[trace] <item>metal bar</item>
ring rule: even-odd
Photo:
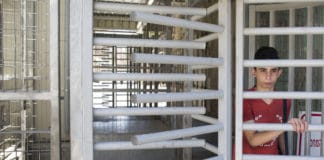
[[[293,9],[291,10],[297,9],[304,8],[306,7],[305,3],[284,3],[286,4],[281,3],[278,3],[274,4],[261,4],[255,5],[255,8],[257,12],[263,12],[273,10],[277,11],[284,10]],[[318,2],[308,3],[307,2],[307,6],[312,6],[312,7],[316,6],[323,5],[323,1]],[[292,26],[294,26],[293,24]]]
[[[2,134],[49,134],[52,132],[49,130],[24,130],[18,131],[20,130],[15,130],[13,131],[4,131],[0,132],[0,136]]]
[[[218,56],[224,58],[224,64],[218,68],[218,89],[224,91],[224,94],[222,98],[218,100],[218,119],[224,124],[224,129],[218,132],[218,155],[220,155],[225,159],[231,159],[232,151],[232,107],[228,107],[232,105],[232,63],[232,30],[231,23],[232,15],[231,1],[225,1],[219,1],[218,21],[224,28],[224,32],[219,33],[218,42]]]
[[[261,160],[259,159],[266,160],[274,160],[272,159],[281,160],[323,160],[323,157],[319,157],[303,156],[293,156],[289,155],[291,156],[274,155],[250,155],[247,154],[243,155],[243,160]]]
[[[224,160],[224,157],[221,155],[217,156],[216,156],[205,159],[203,160]]]
[[[184,56],[168,55],[148,54],[134,53],[133,55],[132,53],[131,61],[133,61],[135,63],[150,63],[169,64],[176,64],[195,65],[202,65],[219,66],[223,64],[224,62],[223,58],[214,58],[202,57]]]
[[[69,44],[70,56],[70,116],[71,127],[70,130],[71,158],[74,160],[93,160],[93,133],[92,96],[92,59],[93,37],[93,1],[85,0],[70,0],[70,32],[70,40]]]
[[[205,149],[216,154],[219,154],[218,147],[215,146],[206,142],[205,146],[204,147]]]
[[[151,13],[170,14],[190,15],[204,16],[207,15],[207,9],[205,8],[199,8],[181,7],[161,6],[146,5],[128,4],[117,3],[101,2],[96,2],[95,1],[94,6],[95,11],[109,11],[124,12],[129,13],[133,11],[147,12]]]
[[[167,93],[147,94],[143,94],[135,95],[131,96],[131,101],[135,103],[139,103],[156,102],[162,102],[169,101],[167,102],[182,101],[196,100],[211,99],[215,99],[222,98],[223,96],[223,91],[219,91],[215,90],[217,91],[207,91],[193,92],[173,93]]]
[[[244,60],[243,64],[245,68],[246,67],[268,67],[272,66],[279,67],[323,67],[324,65],[324,60],[318,59],[313,59],[303,60],[299,59],[291,60],[285,60],[279,59],[277,60]]]
[[[264,27],[260,28],[245,28],[243,32],[244,32],[244,35],[289,35],[294,34],[298,35],[309,34],[324,34],[324,27],[267,27]]]
[[[133,143],[129,141],[113,142],[99,142],[94,144],[94,148],[96,151],[115,150],[130,150],[149,149],[156,149],[175,148],[195,147],[203,147],[205,144],[205,140],[171,140],[169,141],[156,142],[145,144],[137,145],[131,144]]]
[[[273,92],[259,92],[251,91],[247,91],[243,93],[243,97],[247,99],[264,98],[280,98],[297,99],[323,99],[324,97],[324,92],[281,92],[277,91]]]
[[[116,80],[135,81],[205,81],[206,77],[204,74],[195,74],[175,73],[110,73],[98,72],[93,74],[93,81],[112,81]]]
[[[243,42],[244,38],[243,34],[244,26],[244,19],[245,15],[244,6],[244,2],[241,0],[236,0],[236,21],[235,19],[236,25],[236,48],[235,54],[236,60],[236,73],[235,77],[236,77],[235,83],[236,87],[235,94],[235,158],[236,160],[240,160],[242,159],[243,143],[243,138],[242,140],[243,134],[242,129],[243,123],[242,125],[243,119],[243,81],[244,83],[243,76],[243,69],[244,51],[244,44]]]
[[[216,3],[212,5],[207,8],[207,14],[204,16],[192,16],[190,19],[194,21],[196,21],[205,17],[206,16],[211,14],[217,11],[219,7],[218,8],[218,3]]]
[[[96,117],[100,117],[118,115],[138,116],[160,115],[182,115],[201,114],[205,114],[206,110],[205,107],[162,107],[164,108],[158,107],[160,108],[106,108],[94,109],[94,116]]]
[[[192,118],[203,122],[212,124],[216,124],[220,122],[218,119],[203,115],[191,115]]]
[[[213,40],[218,39],[218,34],[220,33],[211,33],[211,34],[195,39],[195,41],[197,41],[208,42]]]
[[[56,96],[58,95],[51,93],[53,92],[34,92],[28,91],[30,92],[0,92],[0,100],[51,100],[52,98],[52,96]]]
[[[257,3],[291,3],[306,2],[324,2],[321,0],[244,0],[244,3],[250,4]]]
[[[223,124],[219,123],[220,124],[202,126],[190,128],[181,129],[169,131],[160,132],[156,133],[144,134],[140,135],[136,135],[131,138],[132,143],[138,145],[138,144],[142,144],[156,142],[161,141],[174,139],[181,138],[190,137],[192,136],[204,134],[216,132],[223,129],[224,128]]]
[[[243,123],[243,129],[246,130],[253,130],[264,131],[275,130],[288,131],[292,131],[294,130],[292,125],[288,124],[279,124],[261,123]],[[324,125],[314,125],[310,124],[309,126],[308,124],[308,130],[306,131],[324,131]]]
[[[160,40],[144,39],[124,38],[94,38],[94,44],[97,45],[117,46],[123,46],[142,47],[149,47],[168,48],[184,48],[201,49],[205,49],[206,45],[204,42],[192,41],[171,40]]]
[[[156,24],[163,25],[167,25],[172,26],[181,27],[203,31],[216,32],[222,32],[224,29],[225,28],[219,25],[212,24],[201,22],[193,21],[177,18],[170,17],[153,14],[149,13],[137,12],[132,12],[132,13],[130,16],[131,20],[135,21],[139,21],[143,22]]]

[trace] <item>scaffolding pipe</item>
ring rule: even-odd
[[[253,155],[245,154],[244,156],[243,154],[243,159],[246,160],[275,160],[273,159],[278,160],[323,160],[323,157],[319,157],[303,156],[296,156],[288,155],[290,156],[276,155]]]
[[[215,124],[219,123],[219,120],[218,119],[203,115],[191,115],[192,118],[203,122],[211,124]]]
[[[211,33],[211,34],[198,38],[193,41],[195,41],[208,42],[213,40],[218,39],[218,33]]]
[[[133,142],[127,142],[129,141],[123,142],[99,142],[94,144],[94,149],[98,151],[115,150],[130,150],[149,149],[158,149],[173,148],[177,148],[196,147],[203,147],[205,144],[205,140],[200,140],[195,139],[191,140],[175,140],[159,142],[147,143],[149,144],[135,145],[131,143]]]
[[[324,34],[324,27],[264,27],[260,28],[245,28],[244,31],[244,35],[288,35],[297,34],[301,35],[308,34]]]
[[[207,15],[207,11],[209,11],[205,8],[195,8],[185,7],[157,6],[147,5],[127,4],[118,3],[100,2],[95,2],[94,7],[95,11],[107,11],[124,12],[129,13],[133,11],[147,12],[150,13],[169,14],[189,15],[203,16]]]
[[[282,92],[278,91],[272,92],[266,92],[250,91],[246,91],[243,93],[243,97],[247,99],[253,99],[260,98],[260,99],[264,98],[279,99],[277,98],[295,99],[324,99],[324,92],[318,92],[320,91],[314,92]]]
[[[123,46],[142,47],[149,47],[168,48],[178,48],[197,49],[205,49],[206,45],[204,42],[192,41],[171,40],[162,40],[144,39],[124,38],[94,38],[94,45],[113,46]]]
[[[153,14],[149,13],[137,12],[132,12],[131,16],[130,14],[130,19],[134,21],[138,21],[155,24],[172,26],[181,27],[203,31],[216,32],[222,32],[224,29],[225,28],[219,25],[212,24],[201,22],[193,21],[177,18],[170,17]]]
[[[182,115],[201,114],[205,114],[206,110],[205,107],[160,107],[158,108],[106,108],[94,109],[94,116],[99,117],[111,116],[118,115],[137,116],[141,116],[160,115]]]
[[[133,53],[131,57],[131,61],[132,61],[135,63],[150,63],[169,64],[176,64],[195,65],[201,65],[216,66],[222,66],[224,61],[223,58],[215,58],[201,57],[185,56],[167,55],[149,54]]]
[[[245,68],[246,67],[263,67],[267,66],[268,67],[272,66],[281,67],[324,67],[324,60],[316,59],[303,60],[299,59],[293,60],[284,60],[280,59],[278,60],[244,60],[243,64]]]
[[[306,2],[323,2],[323,0],[244,0],[244,3],[252,4],[255,3],[291,3]]]
[[[150,94],[146,94],[132,95],[131,98],[131,102],[135,103],[139,103],[158,102],[166,102],[183,101],[198,100],[215,99],[222,98],[223,96],[223,91],[220,91],[216,90],[214,91],[207,91],[193,92],[173,93],[164,93]]]
[[[206,16],[209,15],[217,11],[219,7],[218,8],[218,3],[216,3],[207,8],[207,12]],[[196,21],[205,17],[205,16],[192,16],[190,19],[194,21]]]
[[[216,132],[223,129],[224,127],[222,123],[218,123],[220,124],[209,125],[196,127],[181,129],[169,131],[160,132],[156,133],[144,134],[140,135],[136,135],[131,138],[133,144],[137,145],[142,144],[155,142],[169,140],[173,139],[189,137],[198,135]]]
[[[206,77],[204,74],[195,74],[175,73],[112,73],[96,72],[98,73],[94,73],[93,78],[94,76],[94,81],[98,82],[99,81],[117,81],[115,80],[122,81],[205,81]]]
[[[280,131],[278,130],[285,131],[294,131],[293,126],[290,124],[278,124],[260,123],[243,123],[243,129],[246,130],[253,130],[264,131],[275,130]],[[324,125],[312,125],[311,123],[308,127],[307,131],[324,131]]]

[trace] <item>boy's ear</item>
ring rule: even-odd
[[[250,68],[250,72],[253,77],[255,77],[256,73],[256,68],[254,67],[252,68]]]

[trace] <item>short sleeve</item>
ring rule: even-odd
[[[243,121],[245,121],[254,120],[254,116],[252,106],[248,101],[249,100],[244,100],[243,103]]]

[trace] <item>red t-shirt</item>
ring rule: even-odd
[[[283,100],[281,99],[273,99],[271,103],[269,104],[265,103],[262,99],[244,99],[243,102],[243,121],[255,120],[253,121],[256,123],[282,123],[283,117]],[[251,147],[245,137],[244,135],[243,137],[243,153],[246,154],[278,154],[279,150],[278,149],[278,137],[262,145],[255,147]],[[287,117],[289,116],[291,101],[287,99]],[[253,91],[255,89],[250,89],[250,91],[252,90]]]

